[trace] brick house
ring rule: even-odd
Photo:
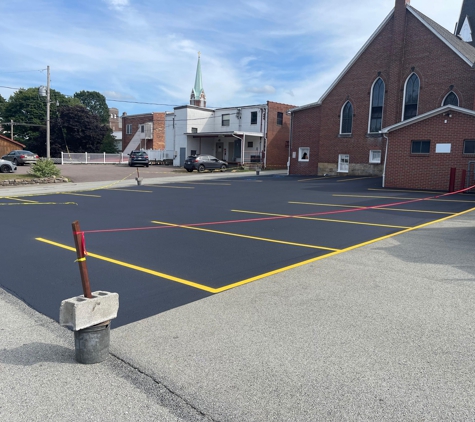
[[[411,6],[409,0],[396,0],[394,8],[335,81],[317,102],[289,110],[292,119],[290,173],[304,175],[385,175],[384,182],[387,187],[448,190],[451,168],[455,165],[460,173],[469,169],[469,164],[475,157],[472,152],[471,140],[475,138],[475,128],[473,116],[475,93],[475,76],[472,71],[475,64],[475,48],[468,43],[469,31],[464,29],[464,38],[451,33]],[[465,0],[458,28],[467,21],[463,11],[474,2]],[[448,113],[453,116],[446,119],[443,113]]]
[[[142,114],[132,115],[122,114],[122,150],[125,155],[134,150],[143,149],[165,150],[165,112],[153,112]]]

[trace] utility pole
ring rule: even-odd
[[[46,142],[47,158],[50,159],[50,68],[48,64],[47,69],[47,111],[46,138]]]
[[[13,121],[12,119],[10,123],[11,127],[11,138],[12,142],[14,140],[13,127]]]

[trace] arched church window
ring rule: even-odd
[[[456,94],[452,91],[448,93],[445,98],[442,105],[444,106],[451,105],[455,106],[459,106],[459,100]]]
[[[378,78],[374,83],[372,89],[370,112],[369,132],[371,133],[380,131],[382,126],[382,120],[385,88],[385,85],[382,79]]]
[[[405,88],[403,120],[406,120],[417,116],[419,98],[420,82],[419,77],[413,72],[407,80]]]
[[[352,132],[353,114],[353,107],[350,101],[347,101],[344,105],[342,109],[341,118],[341,128],[340,133],[343,134],[351,134]]]

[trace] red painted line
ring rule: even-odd
[[[186,227],[190,227],[215,225],[226,224],[243,223],[276,220],[303,217],[308,217],[326,215],[330,215],[368,210],[389,207],[430,200],[452,195],[461,193],[475,188],[475,185],[464,189],[435,196],[385,204],[350,209],[330,211],[284,216],[263,217],[248,219],[230,220],[209,222],[185,224],[177,224],[174,226],[157,226],[133,228],[113,229],[91,230],[86,230],[82,233],[96,233],[119,232],[128,231],[149,230],[153,230],[171,228],[176,228],[181,226]]]

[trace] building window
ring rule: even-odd
[[[193,127],[191,129],[191,133],[198,133],[198,129]]]
[[[127,124],[126,127],[126,134],[131,134],[132,132],[132,124]]]
[[[377,163],[377,164],[381,163],[381,150],[370,150],[369,163]]]
[[[299,161],[304,162],[308,162],[309,160],[309,156],[310,148],[308,147],[301,147],[300,149],[299,147],[298,160]]]
[[[252,111],[251,114],[251,124],[257,124],[257,111]]]
[[[378,78],[373,85],[372,89],[371,102],[370,113],[369,132],[371,133],[380,132],[382,125],[382,118],[384,98],[385,89],[385,85],[382,79]]]
[[[222,117],[222,126],[230,126],[230,115],[228,114],[223,114]]]
[[[141,133],[144,133],[145,131],[145,125],[140,125],[140,129]]]
[[[414,72],[407,80],[405,88],[404,104],[403,121],[417,116],[419,98],[420,82],[419,78]]]
[[[464,142],[464,146],[463,153],[466,154],[475,154],[475,140],[465,140]]]
[[[430,150],[430,140],[421,140],[417,141],[412,141],[411,146],[411,153],[414,154],[429,154]]]
[[[455,106],[459,106],[459,100],[456,94],[452,91],[448,93],[445,98],[442,105],[444,106],[451,105]]]
[[[277,112],[277,125],[283,125],[283,113],[281,112]]]
[[[252,141],[248,141],[247,146],[248,148],[252,148],[253,146],[253,142]]]
[[[351,134],[352,132],[353,111],[353,107],[351,103],[352,102],[347,101],[344,105],[342,109],[341,118],[341,126],[340,133],[343,134]]]

